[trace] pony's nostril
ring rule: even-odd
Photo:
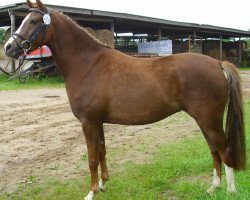
[[[5,51],[6,49],[6,53],[7,52],[11,50],[11,44],[7,44],[6,47]]]

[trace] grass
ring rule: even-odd
[[[50,77],[42,77],[30,78],[24,83],[20,83],[18,79],[18,78],[12,80],[8,80],[9,77],[5,75],[1,74],[3,75],[0,75],[0,90],[18,90],[29,89],[48,88],[60,88],[64,87],[64,83],[62,78],[58,76]]]
[[[234,195],[227,194],[226,189],[225,177],[223,174],[222,188],[217,190],[213,196],[207,195],[205,191],[210,186],[212,178],[212,160],[206,142],[201,135],[191,139],[183,139],[174,143],[160,146],[154,156],[148,159],[147,163],[139,164],[126,163],[120,171],[112,175],[110,180],[106,185],[107,190],[96,195],[95,200],[101,200],[108,199],[115,200],[132,199],[130,200],[159,199],[186,199],[191,200],[195,199],[200,200],[208,199],[217,200],[233,199],[244,200],[250,199],[250,159],[248,159],[248,169],[243,172],[237,172],[235,176],[238,193]],[[85,195],[89,192],[89,187],[90,179],[88,175],[85,179],[78,179],[64,181],[47,179],[42,182],[36,181],[35,175],[32,178],[32,184],[28,184],[19,188],[19,190],[13,193],[0,196],[0,200],[10,199],[17,200],[41,199],[46,200],[65,200],[74,200],[83,199]],[[245,101],[246,118],[247,142],[247,150],[248,158],[250,155],[250,123],[248,123],[250,120],[250,101]],[[82,160],[86,160],[84,155]]]
[[[238,69],[243,70],[250,70],[250,66],[242,66],[244,65],[240,66],[240,68]]]

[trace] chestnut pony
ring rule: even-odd
[[[60,72],[64,79],[69,100],[72,111],[76,118],[82,123],[82,127],[86,140],[88,151],[89,167],[91,175],[91,189],[85,200],[93,199],[94,194],[100,190],[104,190],[104,185],[109,177],[105,158],[106,152],[103,127],[103,123],[134,125],[153,123],[182,110],[195,119],[208,143],[214,163],[214,174],[212,186],[207,190],[210,194],[220,185],[222,161],[225,165],[228,192],[236,192],[233,169],[238,170],[244,169],[246,161],[244,129],[243,107],[240,77],[235,67],[231,63],[219,61],[204,55],[187,53],[158,58],[137,58],[129,56],[106,46],[94,38],[65,15],[52,10],[45,6],[41,1],[37,0],[35,4],[27,1],[30,11],[19,28],[5,44],[5,51],[7,56],[17,58],[22,54],[33,50],[43,45],[47,45],[51,50]],[[223,130],[223,117],[226,106],[227,108],[226,126]],[[101,178],[98,182],[98,168],[99,164],[101,169]]]

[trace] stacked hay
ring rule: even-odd
[[[179,53],[188,52],[188,41],[173,40],[173,44],[172,42],[173,48],[173,52],[174,54]]]
[[[203,54],[207,55],[216,59],[220,59],[220,41],[214,40],[205,40],[207,41],[203,41]],[[224,48],[222,51],[222,59],[225,60],[226,58],[226,51]]]
[[[114,38],[111,31],[107,29],[102,29],[104,30],[96,30],[96,36],[99,41],[108,46],[112,48],[114,48]]]
[[[89,27],[85,27],[84,29],[91,35],[101,42],[102,43],[112,48],[114,48],[114,39],[113,35],[111,31],[107,29],[97,30],[95,30]]]
[[[84,28],[88,33],[96,38],[96,34],[95,30],[89,27],[85,27],[87,28]]]

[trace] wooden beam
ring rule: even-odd
[[[239,37],[239,64],[241,64],[242,58],[242,48],[241,41],[241,37]]]
[[[110,23],[110,29],[113,37],[114,37],[115,31],[115,25],[113,19]]]
[[[223,53],[222,40],[222,34],[220,34],[220,40],[219,53],[219,57],[221,61],[223,58]]]
[[[77,16],[71,15],[70,17],[74,20],[81,21],[85,21],[89,22],[87,21],[94,22],[102,22],[109,23],[113,21],[112,19],[94,17],[81,16]]]
[[[15,31],[15,13],[13,11],[10,11],[9,15],[10,13],[11,25],[11,36]],[[12,71],[15,71],[16,68],[15,63],[15,59],[12,59],[11,62],[11,67]]]
[[[196,30],[194,30],[193,33],[194,45],[195,47],[196,45]]]
[[[161,29],[162,28],[158,27],[158,41],[162,40],[161,39],[162,34]]]
[[[191,43],[191,36],[189,34],[188,39],[189,37],[188,42],[188,52],[191,52],[191,47],[190,49]]]

